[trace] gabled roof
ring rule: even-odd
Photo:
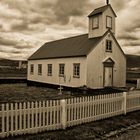
[[[124,56],[126,56],[125,55],[118,42],[113,34],[109,29],[108,31],[106,31],[104,35],[99,37],[92,38],[88,38],[88,34],[81,35],[64,39],[54,41],[46,43],[41,47],[32,55],[30,56],[28,60],[33,60],[46,59],[61,58],[78,57],[87,56],[97,45],[109,32],[115,41],[122,52]]]
[[[116,18],[117,16],[114,11],[110,4],[107,5],[103,6],[96,9],[88,15],[88,17],[95,16],[93,15],[101,14],[109,7],[110,7],[112,11]]]
[[[97,37],[89,39],[88,36],[88,34],[83,34],[85,35],[81,35],[64,39],[59,40],[46,43],[40,48],[32,55],[30,56],[28,60],[46,59],[55,58],[75,57],[86,56],[97,44],[102,39],[102,35],[101,37]]]

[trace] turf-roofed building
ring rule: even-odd
[[[126,75],[126,59],[125,55],[115,37],[115,21],[116,15],[110,4],[98,8],[91,12],[88,17],[89,19],[89,30],[88,34],[81,35],[63,39],[45,43],[44,45],[37,50],[34,54],[29,57],[28,62],[28,82],[39,83],[43,83],[47,85],[60,85],[67,87],[79,88],[80,87],[86,87],[90,89],[97,89],[107,87],[125,87]]]

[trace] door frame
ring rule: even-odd
[[[113,87],[114,75],[114,71],[113,73],[114,67],[115,62],[110,58],[107,59],[107,60],[103,62],[103,87],[107,87],[109,86],[105,86],[105,68],[110,67],[112,68],[112,77],[111,84],[112,86],[110,87]]]

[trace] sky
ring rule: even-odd
[[[106,0],[0,0],[0,58],[12,59],[25,60],[40,47],[46,42],[60,39],[78,35],[88,33],[88,19],[87,15],[92,12],[96,8],[97,8],[106,4]],[[139,17],[140,11],[140,0],[110,0],[110,3],[117,15],[116,24],[116,37],[119,43],[126,54],[133,54],[140,55],[140,15]]]

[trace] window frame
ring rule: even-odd
[[[106,16],[106,28],[112,29],[112,17],[110,16]],[[108,26],[108,18],[111,19],[111,27]]]
[[[76,78],[80,78],[80,63],[74,63],[73,66],[73,77]]]
[[[66,64],[62,63],[60,64],[59,65],[59,77],[64,77],[65,73],[65,65]]]
[[[33,76],[34,72],[34,64],[30,64],[30,74],[32,74]]]
[[[48,76],[52,76],[52,64],[48,64],[47,67],[47,74]]]
[[[98,29],[99,27],[99,16],[94,16],[96,17],[92,18],[92,29]],[[97,18],[97,24],[98,25],[94,26],[94,21],[95,23]]]
[[[106,42],[106,52],[112,52],[113,49],[112,44],[112,40],[107,39]]]
[[[38,75],[42,75],[42,64],[38,64]]]

